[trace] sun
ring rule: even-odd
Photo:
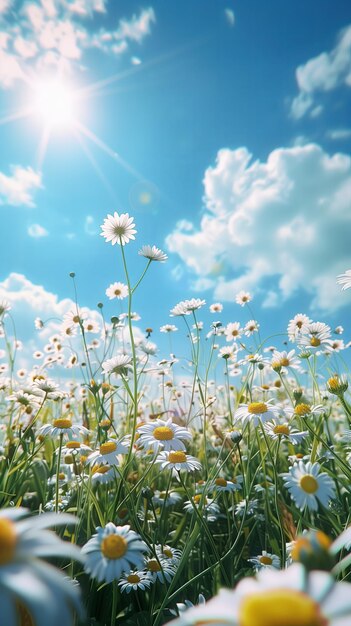
[[[34,85],[33,110],[36,115],[43,123],[51,128],[59,127],[61,129],[72,125],[74,120],[75,104],[75,99],[74,92],[69,85],[65,83],[59,78],[52,79],[40,80]]]

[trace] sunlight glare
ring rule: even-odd
[[[49,80],[38,82],[35,88],[34,108],[37,114],[45,123],[51,127],[67,127],[72,123],[74,110],[74,95],[71,89],[61,81],[57,80]]]

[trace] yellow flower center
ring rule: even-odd
[[[194,502],[197,504],[199,504],[201,500],[202,496],[202,494],[196,494],[194,497]],[[204,504],[207,504],[207,499],[206,496],[203,500]]]
[[[298,404],[297,404],[294,410],[295,414],[299,415],[300,416],[304,416],[310,413],[311,412],[311,408],[309,405],[302,403]]]
[[[107,558],[115,560],[123,557],[127,550],[128,544],[126,540],[122,536],[115,534],[111,534],[106,537],[102,540],[101,547],[101,551],[103,555]]]
[[[170,559],[173,558],[173,554],[171,550],[166,548],[165,548],[162,553],[165,557]]]
[[[311,553],[312,549],[310,542],[307,538],[301,537],[300,536],[295,542],[292,548],[291,553],[291,558],[295,561],[299,561],[301,557],[301,552],[306,552]]]
[[[58,475],[59,480],[65,480],[66,477],[64,472],[60,472]]]
[[[312,337],[310,341],[310,345],[313,347],[319,347],[321,344],[321,340],[316,337]]]
[[[81,445],[80,442],[76,441],[68,441],[66,444],[66,448],[71,449],[79,449]]]
[[[77,324],[78,323],[80,322],[80,318],[79,315],[75,315],[72,319],[73,322]]]
[[[290,432],[289,427],[287,424],[282,424],[280,425],[276,425],[273,430],[275,434],[282,435],[289,435]]]
[[[252,594],[244,598],[239,609],[239,626],[327,626],[327,620],[321,615],[319,605],[304,593],[288,589],[281,589],[269,592],[265,591],[260,593]]]
[[[186,454],[182,451],[172,451],[169,453],[168,460],[171,463],[185,463],[187,459],[186,458]]]
[[[280,360],[281,366],[285,366],[286,367],[290,365],[290,360],[286,357],[284,357]]]
[[[127,581],[132,584],[137,583],[139,583],[141,579],[140,578],[137,574],[131,574],[127,576]]]
[[[160,427],[156,427],[153,432],[153,434],[154,438],[161,441],[165,441],[172,440],[174,437],[174,433],[172,429],[166,426],[162,426]]]
[[[17,542],[17,537],[16,530],[15,526],[13,522],[5,518],[0,518],[0,566],[5,565],[13,560],[14,555]]]
[[[327,550],[329,549],[332,543],[332,542],[331,538],[326,535],[323,531],[317,531],[316,533],[316,537],[321,547]]]
[[[215,479],[215,484],[218,486],[222,487],[226,487],[227,485],[227,480],[221,477],[219,477]]]
[[[92,473],[95,474],[95,473],[104,474],[108,472],[110,468],[110,466],[108,465],[103,465],[101,466],[94,466],[92,470]]]
[[[231,335],[234,337],[239,335],[239,331],[237,329],[233,329],[235,330],[232,330]]]
[[[121,290],[117,288],[116,290],[115,288],[114,295],[119,296],[121,294]]]
[[[302,476],[299,482],[301,489],[306,493],[310,494],[314,494],[318,489],[318,483],[316,479],[311,475],[307,474],[303,476]]]
[[[266,403],[260,402],[253,402],[248,405],[248,412],[252,414],[261,414],[267,412],[268,410]]]
[[[331,390],[335,390],[338,391],[340,387],[340,381],[339,377],[335,375],[335,376],[332,377],[328,379],[327,383]]]
[[[161,571],[161,567],[159,563],[156,559],[151,559],[148,563],[147,568],[148,566],[148,570],[152,572],[156,572]]]
[[[53,421],[53,425],[55,428],[64,429],[70,428],[72,427],[72,423],[71,419],[67,418],[58,418]]]
[[[272,565],[273,560],[269,557],[264,555],[259,558],[260,563],[264,565]]]
[[[117,444],[114,442],[107,442],[100,445],[100,454],[104,455],[109,454],[113,452],[117,449]]]

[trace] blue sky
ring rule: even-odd
[[[132,275],[139,276],[144,261],[136,253],[143,244],[156,244],[170,255],[167,264],[154,264],[140,289],[134,307],[141,315],[140,327],[154,327],[153,339],[163,347],[159,326],[171,321],[168,311],[181,299],[197,297],[224,304],[223,321],[247,320],[246,312],[233,302],[236,293],[244,288],[254,295],[254,316],[260,321],[263,336],[285,331],[288,320],[300,311],[327,323],[348,327],[350,296],[336,285],[335,277],[351,267],[350,235],[351,205],[351,5],[343,0],[302,1],[260,0],[160,0],[147,4],[132,1],[84,0],[47,0],[27,2],[0,0],[0,210],[2,214],[0,296],[13,301],[20,336],[30,334],[29,318],[62,313],[74,294],[68,272],[76,272],[80,304],[93,308],[101,300],[109,317],[118,309],[105,297],[105,289],[114,281],[124,280],[119,252],[99,237],[100,225],[108,212],[128,212],[136,218],[137,240],[125,247]],[[74,123],[52,127],[45,151],[42,138],[48,121],[35,103],[36,85],[58,75],[75,95]],[[204,312],[203,319],[213,321],[213,316]]]

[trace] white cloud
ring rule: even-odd
[[[11,0],[0,0],[0,14],[3,14],[7,12],[11,6],[12,2]]]
[[[90,215],[88,215],[85,220],[84,229],[86,233],[87,234],[92,236],[97,234],[98,230],[94,217]]]
[[[348,299],[336,283],[336,276],[351,266],[351,252],[349,241],[351,222],[350,204],[351,200],[351,158],[339,153],[330,156],[317,144],[309,144],[303,146],[277,149],[270,154],[266,162],[252,161],[252,156],[245,147],[234,150],[224,149],[219,151],[215,166],[207,168],[204,178],[204,199],[207,209],[198,230],[191,232],[178,227],[166,238],[169,251],[177,253],[197,277],[215,280],[214,298],[231,301],[235,294],[242,289],[255,292],[262,291],[266,294],[264,306],[273,306],[290,297],[300,288],[310,294],[312,309],[335,310],[344,305]],[[266,288],[268,279],[270,284],[268,294]]]
[[[41,238],[49,235],[48,231],[45,228],[38,224],[33,224],[28,227],[28,235],[34,238]]]
[[[327,133],[327,137],[333,140],[346,140],[350,138],[351,136],[351,129],[347,128],[341,128],[337,129],[331,130]]]
[[[323,52],[297,68],[296,73],[296,78],[299,90],[299,94],[294,99],[291,106],[291,114],[294,118],[299,119],[312,109],[316,93],[321,92],[328,92],[342,85],[351,86],[351,24],[340,32],[336,46],[330,52]],[[321,111],[317,107],[318,115]]]
[[[14,206],[22,205],[31,207],[35,206],[33,198],[33,191],[42,187],[41,173],[32,169],[31,167],[13,166],[11,167],[12,175],[8,176],[1,172],[0,173],[0,204],[6,204]]]
[[[151,34],[151,26],[156,20],[153,8],[141,9],[138,15],[134,14],[130,19],[122,18],[115,29],[108,30],[94,27],[94,23],[90,23],[88,30],[82,23],[82,18],[92,18],[95,13],[107,13],[107,0],[59,0],[35,0],[17,5],[18,9],[8,17],[6,12],[7,2],[0,0],[0,11],[3,29],[0,33],[0,87],[9,88],[17,81],[26,81],[33,74],[33,70],[38,73],[50,66],[59,68],[60,72],[70,72],[74,66],[82,70],[81,59],[86,49],[97,48],[107,54],[121,55],[128,49],[130,44],[141,44],[145,36]],[[16,18],[14,25],[13,14]]]

